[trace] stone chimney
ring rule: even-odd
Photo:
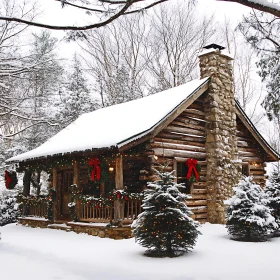
[[[206,124],[206,139],[207,171],[206,177],[207,185],[207,195],[208,221],[211,223],[225,223],[225,206],[224,201],[232,196],[232,186],[235,184],[238,177],[238,168],[236,167],[237,151],[236,124],[235,104],[233,87],[232,58],[228,55],[222,53],[223,47],[213,44],[205,47],[206,50],[199,55],[200,63],[201,78],[211,77],[209,88],[205,102]]]

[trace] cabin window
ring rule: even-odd
[[[181,192],[187,194],[191,194],[191,185],[192,185],[186,178],[187,173],[188,169],[186,163],[184,162],[176,162],[176,169],[177,183],[181,183],[183,184],[185,188],[180,189]]]
[[[241,171],[244,176],[249,176],[250,175],[249,168],[249,164],[243,164],[242,166],[242,170]]]

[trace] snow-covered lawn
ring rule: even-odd
[[[233,241],[228,238],[225,226],[205,224],[201,228],[201,235],[193,252],[178,258],[153,259],[143,256],[145,249],[135,244],[134,239],[117,241],[108,239],[103,239],[82,234],[49,229],[35,229],[14,224],[0,228],[2,240],[0,242],[0,279],[11,280],[25,279],[32,280],[48,280],[52,279],[69,280],[93,280],[97,279],[102,280],[158,280],[202,280],[206,279],[213,280],[249,280],[280,279],[280,238],[275,238],[268,242],[262,243],[245,243]]]

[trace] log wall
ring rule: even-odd
[[[188,199],[187,204],[191,209],[194,214],[195,219],[201,222],[205,222],[207,218],[206,181],[206,170],[205,131],[205,126],[204,97],[200,97],[179,116],[158,134],[153,138],[149,146],[153,153],[150,157],[151,163],[151,167],[160,168],[160,165],[166,165],[165,170],[168,171],[176,170],[177,162],[186,162],[187,159],[192,158],[196,158],[201,166],[200,181],[193,184],[191,188],[192,199]]]
[[[238,117],[237,119],[237,135],[238,157],[241,161],[242,159],[242,164],[248,166],[249,175],[253,177],[254,181],[264,187],[265,183],[265,177],[266,179],[265,172],[264,166],[265,167],[263,150],[253,137],[250,132],[241,121]]]

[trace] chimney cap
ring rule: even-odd
[[[224,49],[225,49],[225,47],[218,45],[213,43],[213,44],[208,45],[202,48],[207,49],[211,49],[211,48],[220,50],[220,51]]]

